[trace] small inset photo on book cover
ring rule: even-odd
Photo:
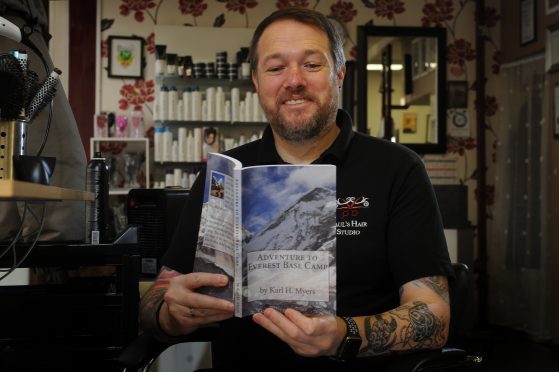
[[[214,127],[204,127],[203,130],[203,134],[202,157],[202,161],[206,162],[208,158],[208,153],[212,152],[216,152],[216,153],[220,151],[219,143],[218,128]]]
[[[212,170],[211,179],[210,195],[221,199],[225,198],[224,197],[224,192],[225,176],[222,174],[218,172]]]

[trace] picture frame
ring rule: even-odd
[[[553,138],[555,139],[559,139],[559,83],[555,83],[553,90],[553,126],[552,124],[553,130]]]
[[[123,78],[142,79],[144,75],[144,38],[133,36],[113,36],[108,36],[108,78]]]
[[[553,71],[559,69],[559,25],[554,25],[546,30],[546,37],[545,60],[545,70],[548,72]]]
[[[413,134],[417,133],[417,122],[418,120],[417,113],[413,112],[405,112],[403,113],[402,122],[402,133],[407,134]]]
[[[468,108],[468,91],[469,89],[467,81],[447,81],[447,108],[451,109],[460,108]]]
[[[525,45],[530,43],[536,40],[536,0],[520,0],[520,44]]]
[[[559,11],[559,0],[545,0],[545,15],[549,15],[558,11]]]

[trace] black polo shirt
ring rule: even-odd
[[[397,307],[399,303],[398,289],[405,283],[422,277],[438,275],[453,276],[434,192],[422,161],[416,154],[404,146],[352,131],[351,117],[339,109],[336,121],[341,130],[335,141],[314,163],[337,165],[337,314],[352,316],[377,314]],[[296,355],[282,342],[253,323],[250,317],[223,321],[224,337],[228,356],[223,360],[233,360],[236,366],[247,360],[273,360],[277,363],[312,368],[341,367],[324,358],[303,358]],[[166,266],[183,273],[191,271],[197,239],[202,202],[204,174],[193,186],[189,200],[184,210],[172,243],[162,262]],[[237,158],[245,166],[284,163],[276,150],[271,129],[267,126],[261,139],[228,151],[227,155]]]

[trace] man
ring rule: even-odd
[[[245,166],[276,163],[328,163],[337,165],[338,222],[337,228],[337,315],[309,317],[291,309],[281,313],[271,308],[250,317],[232,319],[233,305],[227,301],[195,293],[200,286],[224,286],[228,282],[226,276],[203,273],[190,273],[199,226],[204,177],[199,177],[192,190],[190,200],[184,211],[173,243],[163,262],[164,266],[155,283],[142,300],[141,317],[143,328],[162,338],[189,333],[208,323],[221,321],[223,333],[223,362],[233,370],[269,370],[279,368],[318,370],[364,370],[371,367],[368,356],[426,348],[440,348],[446,341],[450,319],[447,280],[452,273],[434,194],[421,161],[414,153],[399,145],[353,132],[350,117],[336,106],[345,71],[341,41],[324,16],[306,9],[283,9],[271,14],[256,28],[251,47],[252,78],[262,106],[270,125],[265,131],[262,139],[229,151],[229,155],[239,159]],[[332,359],[344,359],[344,364]]]

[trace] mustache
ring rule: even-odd
[[[283,93],[278,97],[277,102],[279,104],[291,99],[303,99],[311,101],[316,101],[316,99],[315,95],[305,90],[305,88],[300,88],[302,89],[292,89]]]

